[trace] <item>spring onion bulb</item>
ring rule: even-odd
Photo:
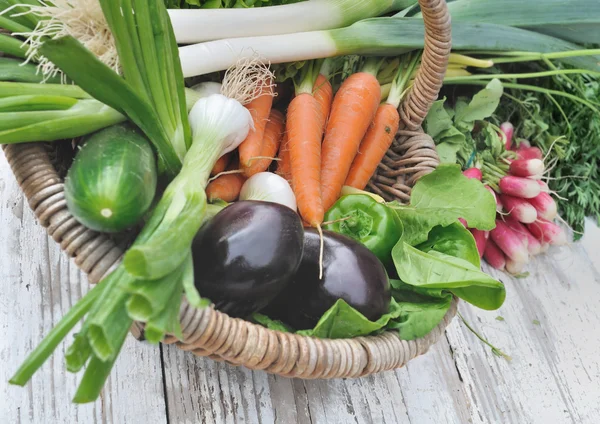
[[[296,198],[288,182],[283,178],[273,173],[267,172],[260,172],[249,178],[244,184],[241,189],[239,199],[242,200],[254,200],[278,203],[288,207],[295,211],[297,210]]]
[[[395,11],[403,9],[414,4],[417,0],[310,0],[299,3],[261,8],[205,9],[177,9],[169,10],[169,15],[173,26],[176,39],[179,44],[196,43],[228,38],[275,35],[331,29],[344,27],[363,19],[382,15],[390,11]]]

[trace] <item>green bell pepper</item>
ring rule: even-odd
[[[378,202],[371,196],[364,194],[352,194],[340,198],[326,213],[323,228],[332,231],[348,236],[360,242],[375,254],[384,265],[391,263],[391,251],[401,236],[403,231],[402,223],[395,211],[384,204]]]

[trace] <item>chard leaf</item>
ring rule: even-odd
[[[491,116],[498,106],[503,93],[503,87],[501,82],[497,79],[493,79],[487,84],[486,88],[478,92],[467,106],[461,105],[460,110],[457,104],[455,120],[457,122],[473,122],[478,120],[482,120]]]
[[[402,281],[408,284],[425,288],[446,289],[466,301],[482,309],[489,310],[498,309],[504,301],[506,295],[504,285],[483,272],[472,263],[466,260],[433,250],[424,252],[400,240],[394,248],[392,254],[398,275]]]
[[[484,187],[482,183],[476,180],[466,178],[462,173],[459,165],[442,164],[433,172],[421,178],[412,189],[410,206],[406,206],[393,202],[388,205],[394,209],[403,222],[405,230],[403,241],[410,245],[415,245],[426,241],[432,228],[439,225],[447,226],[455,222],[462,217],[467,221],[470,227],[482,230],[492,230],[495,226],[496,206],[493,196]]]
[[[440,133],[449,129],[454,125],[451,117],[448,113],[444,106],[446,99],[444,96],[444,98],[433,103],[427,115],[424,123],[426,131],[431,137],[437,140],[439,137]]]
[[[427,240],[415,247],[424,252],[428,252],[433,250],[466,260],[478,268],[480,267],[480,258],[473,235],[459,222],[456,222],[446,227],[440,226],[434,227],[430,232]]]

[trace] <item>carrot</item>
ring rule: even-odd
[[[324,210],[329,209],[337,199],[343,186],[353,161],[358,151],[360,143],[373,119],[380,102],[380,86],[375,76],[366,72],[359,72],[346,79],[334,98],[322,148],[321,163],[321,188]]]
[[[206,189],[207,198],[211,202],[218,199],[228,202],[233,202],[238,198],[242,186],[246,179],[242,174],[238,173],[234,174],[228,174],[222,175],[209,183]]]
[[[273,102],[273,95],[265,89],[261,95],[246,105],[246,108],[250,111],[254,125],[254,129],[251,129],[249,134],[245,140],[239,145],[240,165],[243,170],[250,166],[252,158],[261,155],[265,130],[271,110]],[[270,87],[270,80],[268,84]]]
[[[317,78],[314,85],[313,90],[313,94],[317,101],[319,105],[320,115],[322,119],[321,123],[322,131],[323,133],[326,127],[327,121],[331,110],[331,106],[333,97],[333,89],[331,84],[326,76],[320,73]]]
[[[310,93],[304,92],[295,96],[288,107],[287,118],[287,130],[292,181],[292,186],[295,193],[299,211],[302,218],[312,226],[317,227],[323,222],[324,212],[321,199],[320,173],[322,128],[320,126],[320,116],[318,100]]]
[[[228,153],[220,157],[213,167],[210,174],[211,177],[216,175],[222,172],[226,169],[230,162],[231,158],[231,153]]]
[[[345,185],[360,189],[364,189],[392,143],[398,129],[400,118],[396,106],[386,103],[379,106],[374,119],[369,128],[360,145],[358,154],[355,157],[345,181]]]
[[[286,130],[283,135],[282,141],[279,150],[278,157],[279,159],[277,167],[276,173],[287,180],[291,184],[292,179],[291,178],[290,159],[288,137]]]
[[[395,138],[399,125],[400,118],[398,108],[406,92],[405,88],[418,63],[420,55],[409,54],[398,63],[398,68],[385,102],[376,109],[375,115],[359,146],[358,153],[353,159],[344,184],[360,189],[364,189]],[[327,196],[323,193],[324,205],[327,209],[331,200],[329,196],[333,196],[335,192]],[[371,100],[361,93],[364,106],[372,105]],[[377,93],[381,93],[381,89],[373,89],[373,96]],[[323,177],[325,181],[325,173]]]
[[[268,169],[273,159],[266,159],[269,158],[274,158],[279,148],[284,130],[284,117],[282,113],[276,109],[272,109],[265,129],[262,149],[260,155],[261,159],[252,160],[249,167],[243,168],[244,172],[244,176],[249,177],[257,173],[262,172]]]

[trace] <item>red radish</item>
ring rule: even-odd
[[[512,150],[512,140],[514,132],[514,126],[509,122],[505,122],[500,125],[500,129],[504,135],[506,140],[505,141],[505,146],[506,150]]]
[[[476,229],[469,229],[469,230],[472,234],[475,240],[477,248],[480,258],[483,257],[484,252],[485,250],[489,235],[489,231],[483,231]]]
[[[552,222],[543,219],[539,219],[535,222],[526,226],[530,231],[542,244],[547,243],[551,245],[562,245],[567,244],[567,238],[566,234],[562,229],[562,228]]]
[[[458,218],[459,222],[466,228],[468,228],[466,220],[465,220],[462,218]]]
[[[545,243],[541,244],[541,246],[540,253],[544,253],[548,251],[549,249],[549,245],[548,243]]]
[[[555,201],[547,192],[542,192],[537,196],[527,201],[536,209],[538,216],[546,220],[551,221],[557,216],[557,206]]]
[[[509,171],[511,175],[522,177],[537,177],[541,178],[544,172],[544,163],[539,159],[516,159],[511,162],[509,167]]]
[[[537,212],[535,208],[526,200],[522,198],[510,196],[503,193],[500,197],[502,203],[505,211],[520,222],[527,223],[533,223],[537,218]]]
[[[535,256],[541,252],[542,246],[538,239],[534,237],[528,229],[521,223],[516,220],[509,217],[506,221],[507,224],[513,231],[526,239],[526,244],[530,255]]]
[[[489,233],[492,239],[500,249],[504,252],[506,256],[514,260],[514,261],[524,263],[528,261],[528,251],[526,245],[522,242],[521,238],[516,235],[507,224],[500,220],[496,220],[496,227]]]
[[[537,196],[541,191],[539,184],[534,180],[508,175],[499,180],[499,185],[500,191],[505,194],[516,197],[527,198],[532,198]]]
[[[506,259],[504,254],[500,249],[494,242],[493,240],[489,239],[487,242],[486,247],[484,253],[484,257],[488,264],[494,268],[500,270],[504,270],[506,262]]]
[[[518,143],[518,146],[517,151],[522,148],[527,148],[531,147],[529,140],[524,139],[520,139]]]
[[[548,193],[550,193],[550,190],[548,185],[546,182],[539,180],[537,180],[539,187],[540,185],[541,192]]]
[[[506,271],[513,275],[519,274],[523,272],[526,264],[528,263],[526,262],[518,262],[513,260],[509,258],[507,258],[506,265]]]
[[[480,181],[482,180],[482,173],[480,169],[473,167],[463,171],[463,175],[464,175],[468,178],[472,179],[476,179]]]
[[[519,149],[518,148],[517,153],[518,159],[536,159],[543,160],[543,156],[544,157],[542,152],[539,148],[535,147],[524,147]]]

